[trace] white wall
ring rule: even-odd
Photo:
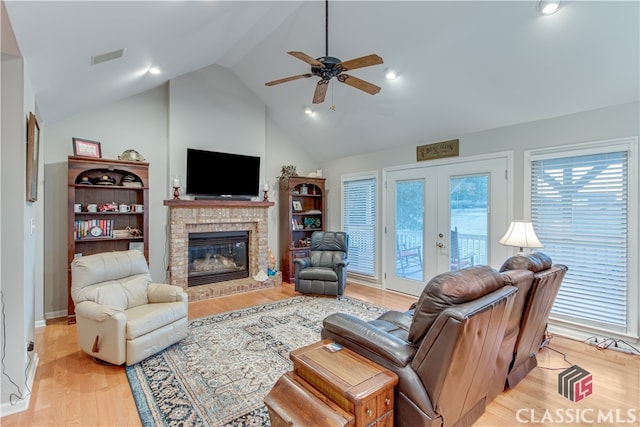
[[[514,219],[523,217],[523,189],[524,184],[523,167],[524,150],[543,147],[574,144],[581,142],[594,141],[640,134],[640,103],[632,103],[560,117],[505,127],[464,135],[452,135],[445,139],[460,139],[460,156],[471,156],[513,150]],[[341,226],[340,195],[340,180],[342,175],[368,171],[377,171],[380,179],[384,167],[416,164],[416,147],[439,141],[416,141],[415,143],[388,150],[356,156],[342,158],[321,164],[331,190],[329,194],[328,227],[337,229]],[[377,217],[381,219],[381,212],[379,207]],[[379,224],[380,231],[383,224]]]
[[[262,156],[262,181],[270,183],[270,201],[277,201],[277,179],[282,165],[295,164],[301,176],[322,167],[327,183],[328,228],[340,228],[340,175],[363,171],[381,171],[385,167],[415,163],[415,146],[437,141],[422,141],[388,150],[334,160],[320,165],[277,127],[269,118],[269,113],[259,99],[228,69],[218,66],[211,66],[175,79],[166,85],[96,110],[88,111],[61,122],[46,125],[45,162],[45,269],[44,310],[47,317],[66,315],[67,296],[66,223],[66,159],[72,152],[71,138],[75,136],[100,141],[104,158],[114,158],[127,148],[137,149],[150,163],[150,264],[154,280],[166,281],[166,239],[167,211],[162,202],[171,196],[170,183],[174,175],[178,175],[184,184],[187,147],[199,148]],[[460,155],[465,156],[510,150],[514,150],[514,179],[515,197],[514,216],[522,216],[522,175],[523,149],[639,134],[638,125],[639,105],[635,103],[562,117],[459,136],[450,136],[460,139]],[[272,249],[278,248],[277,206],[269,211],[269,244]]]
[[[168,210],[163,204],[164,200],[172,197],[171,183],[175,174],[185,183],[186,147],[261,156],[262,181],[270,184],[269,200],[274,201],[277,177],[282,164],[298,164],[300,172],[315,170],[318,166],[266,118],[265,106],[230,70],[219,66],[210,66],[179,77],[163,86],[91,111],[46,126],[47,140],[44,149],[45,164],[44,168],[46,201],[45,232],[44,311],[47,318],[66,316],[67,304],[67,232],[66,228],[67,168],[67,157],[72,154],[72,137],[80,137],[101,142],[103,158],[115,158],[126,149],[136,149],[150,164],[149,253],[151,274],[155,281],[167,281],[168,248],[167,243]],[[277,207],[269,210],[269,245],[277,249]]]
[[[42,254],[41,237],[37,235],[42,215],[42,202],[26,202],[26,124],[29,111],[35,112],[31,86],[24,78],[27,66],[22,59],[6,15],[5,6],[2,2],[0,12],[2,23],[2,58],[0,71],[1,83],[1,121],[0,168],[2,172],[0,182],[0,278],[2,321],[2,329],[0,347],[2,351],[2,382],[0,400],[0,417],[26,408],[29,396],[27,390],[32,384],[37,363],[37,353],[27,353],[27,344],[35,339],[35,322],[42,317],[42,310],[35,311],[39,307],[35,292],[41,284],[42,267],[41,258]],[[37,227],[34,233],[29,230],[32,218]],[[42,189],[40,184],[38,199],[42,197]]]
[[[603,140],[640,134],[640,103],[631,103],[559,117],[484,131],[463,136],[460,140],[461,148],[461,155],[471,155],[506,150],[514,150],[514,189],[522,189],[524,185],[524,177],[522,173],[517,173],[524,170],[524,151],[537,148],[567,145],[584,142]],[[524,202],[522,198],[523,191],[515,191],[514,204],[514,215],[522,219]]]
[[[266,146],[265,123],[265,105],[228,69],[218,65],[212,65],[172,80],[169,84],[169,166],[170,179],[177,175],[183,184],[186,182],[186,156],[187,148],[192,148],[256,156],[261,156],[261,182],[265,183],[265,156]],[[167,189],[171,186],[167,180]]]
[[[45,160],[44,172],[46,201],[45,206],[45,274],[44,309],[47,318],[66,316],[67,304],[67,277],[68,272],[67,249],[67,157],[73,154],[72,137],[78,137],[100,142],[103,158],[117,159],[118,155],[128,149],[136,149],[149,163],[149,259],[152,278],[157,281],[164,281],[166,268],[165,257],[165,208],[161,202],[167,198],[167,87],[165,85],[98,109],[84,112],[72,118],[46,126],[46,143],[43,147]]]
[[[3,55],[1,69],[2,101],[2,112],[0,156],[2,175],[0,192],[2,203],[0,207],[1,252],[0,261],[0,282],[2,294],[2,332],[3,368],[7,375],[3,375],[1,397],[3,415],[10,393],[24,391],[25,376],[23,372],[24,365],[23,361],[27,326],[25,311],[32,312],[33,304],[26,301],[27,289],[23,268],[25,252],[24,231],[23,225],[25,216],[25,155],[24,144],[26,140],[22,85],[23,71],[23,62],[21,58],[8,59]],[[18,351],[9,351],[5,354],[5,349],[21,349]],[[22,309],[27,304],[27,310]]]
[[[281,166],[294,164],[299,175],[305,175],[319,168],[319,163],[313,159],[293,141],[287,136],[282,131],[273,121],[267,118],[267,180],[270,187],[269,200],[277,203],[269,212],[269,245],[277,259],[277,264],[276,268],[280,270],[280,261],[283,257],[278,252],[279,245],[278,240],[279,233],[278,214],[278,188],[279,182],[278,178],[281,174]]]

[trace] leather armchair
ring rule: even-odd
[[[334,295],[343,295],[346,284],[347,267],[349,263],[347,256],[348,252],[348,236],[346,232],[316,231],[311,236],[310,253],[309,257],[294,259],[294,274],[295,290],[304,293]]]
[[[519,269],[527,270],[533,273],[533,279],[523,304],[516,341],[513,346],[513,353],[509,356],[511,360],[508,371],[506,387],[512,388],[524,378],[531,370],[537,366],[537,354],[543,341],[549,315],[565,275],[568,270],[567,266],[560,264],[553,265],[550,257],[540,251],[528,254],[512,256],[505,261],[499,270],[505,274],[510,274]]]
[[[143,254],[136,250],[101,253],[76,258],[71,264],[72,280],[72,296],[75,306],[78,340],[81,349],[95,358],[116,365],[132,365],[162,350],[187,336],[188,297],[181,287],[165,284],[152,283],[146,260]]]
[[[490,386],[493,380],[493,370],[487,368],[495,365],[517,290],[515,286],[505,285],[504,276],[489,266],[474,266],[465,269],[441,274],[431,279],[425,287],[414,309],[405,312],[391,311],[385,313],[375,320],[368,322],[344,313],[336,313],[323,319],[322,339],[331,339],[398,374],[399,382],[395,389],[394,426],[437,426],[470,425],[484,412]],[[531,275],[525,275],[519,279],[531,282]]]

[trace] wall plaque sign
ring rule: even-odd
[[[453,140],[445,141],[436,143],[419,146],[416,149],[416,157],[417,161],[431,160],[441,158],[459,156],[459,142],[458,138]]]

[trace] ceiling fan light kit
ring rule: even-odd
[[[374,65],[382,64],[383,60],[379,55],[372,54],[346,61],[342,61],[337,58],[329,56],[328,51],[328,0],[325,0],[325,40],[326,44],[324,57],[314,58],[300,51],[289,51],[287,53],[305,62],[311,66],[311,73],[307,73],[283,78],[265,83],[266,86],[271,86],[291,81],[314,76],[320,77],[315,90],[312,103],[317,104],[324,102],[328,87],[328,83],[335,77],[339,82],[343,83],[372,95],[377,94],[381,89],[380,87],[351,75],[345,74],[343,72]]]

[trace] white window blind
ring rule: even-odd
[[[376,273],[376,235],[375,231],[376,223],[376,177],[362,177],[360,178],[343,178],[342,184],[343,216],[343,230],[349,234],[349,249],[348,253],[349,263],[349,272],[375,277]]]
[[[531,157],[531,218],[538,236],[545,247],[541,250],[550,256],[554,262],[567,265],[569,269],[561,287],[552,310],[552,317],[616,332],[625,332],[629,330],[630,318],[628,310],[629,297],[628,158],[627,151],[599,152],[567,157],[559,153],[554,157],[546,156],[542,158]]]

